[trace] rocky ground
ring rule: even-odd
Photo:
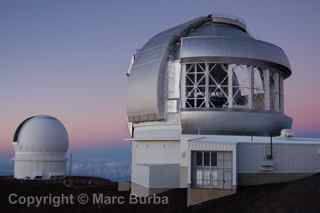
[[[291,213],[320,212],[320,175],[316,175],[302,180],[281,184],[274,184],[240,188],[236,194],[215,200],[208,201],[188,208],[186,206],[186,189],[175,189],[158,195],[149,199],[139,200],[139,204],[129,202],[138,200],[131,200],[129,191],[117,191],[118,184],[107,180],[98,178],[70,177],[66,180],[62,181],[48,182],[40,181],[19,181],[15,180],[11,177],[0,177],[0,208],[4,212],[44,212],[48,213],[53,212],[109,212],[138,212],[136,213],[150,212],[154,213],[161,212],[166,213],[181,212],[200,213],[209,212],[224,213],[235,212],[239,213],[244,212],[249,213]],[[72,195],[74,199],[72,204],[62,204],[53,199],[54,196],[61,197],[61,194],[68,196]],[[29,207],[27,200],[30,197],[45,197],[51,196],[51,204],[48,199],[46,203],[38,206],[36,202],[29,200]],[[77,200],[83,193],[88,195],[87,200]],[[16,202],[13,204],[9,204],[9,197],[11,194],[11,201]],[[168,197],[168,202],[163,198]]]
[[[207,212],[222,212],[227,213],[231,212],[244,213],[307,213],[320,212],[320,175],[315,175],[305,179],[284,184],[273,184],[249,187],[243,187],[238,190],[238,193],[230,196],[215,200],[212,200],[190,208],[189,212],[199,213],[198,212],[204,213]]]

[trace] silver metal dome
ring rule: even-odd
[[[215,64],[244,65],[251,69],[262,70],[268,70],[269,73],[277,72],[281,81],[291,75],[291,70],[288,58],[281,48],[273,44],[255,39],[248,33],[246,25],[238,19],[216,16],[206,16],[197,18],[160,33],[151,38],[142,48],[137,51],[135,58],[130,69],[128,104],[128,118],[130,122],[136,122],[157,121],[166,120],[167,114],[168,86],[168,70],[171,62],[177,61],[182,64],[206,63],[202,66],[207,66],[207,63]],[[265,113],[262,117],[266,118],[267,126],[267,130],[263,130],[265,133],[260,132],[265,127],[254,128],[249,131],[241,131],[245,134],[278,134],[282,128],[287,128],[291,126],[292,119],[282,114],[283,106],[282,105],[276,114],[261,112],[264,111],[271,111],[268,107],[263,110],[252,109],[244,110],[246,113],[240,115],[244,118],[251,115],[253,124],[258,124],[261,120],[258,113]],[[234,110],[230,108],[221,112],[217,109],[212,110],[207,102],[206,109],[195,108],[186,110],[185,105],[179,103],[179,109],[181,113],[182,131],[187,134],[200,130],[202,125],[196,125],[195,123],[201,122],[200,117],[214,119],[217,113],[227,114],[227,111],[239,111],[239,109]],[[239,125],[234,126],[229,124],[235,122],[230,120],[226,123],[214,124],[218,129],[214,128],[209,127],[213,124],[206,123],[207,126],[203,132],[210,133],[224,132],[227,128],[228,132],[250,129],[251,127],[244,125],[239,129]],[[219,114],[220,120],[224,121],[223,117]],[[249,112],[259,111],[254,115]],[[223,127],[222,130],[218,128],[219,125]],[[181,103],[183,96],[178,101]],[[201,112],[201,116],[196,116]],[[205,111],[206,116],[202,116]]]
[[[16,143],[16,151],[21,152],[60,152],[64,153],[67,152],[69,143],[68,134],[63,124],[57,119],[53,117],[45,115],[37,115],[26,119],[19,125],[15,132],[13,142]]]

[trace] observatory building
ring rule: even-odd
[[[271,43],[255,39],[248,31],[245,23],[237,18],[216,16],[208,16],[197,18],[162,32],[152,37],[133,57],[128,71],[129,87],[127,111],[132,144],[132,193],[142,196],[167,190],[173,188],[188,188],[188,203],[191,204],[233,193],[239,185],[250,185],[288,181],[307,176],[320,171],[320,143],[314,139],[296,138],[291,131],[292,119],[284,113],[284,82],[292,74],[287,56],[281,48]]]
[[[64,176],[66,173],[66,153],[68,150],[69,141],[67,132],[64,126],[60,121],[53,117],[45,115],[39,115],[28,118],[19,125],[14,134],[13,143],[15,153],[14,162],[14,177],[18,179],[49,179],[54,176]]]

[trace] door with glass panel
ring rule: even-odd
[[[192,154],[192,187],[197,188],[209,188],[226,189],[230,189],[232,186],[232,152],[228,152],[224,151],[223,152],[211,151],[193,151]]]

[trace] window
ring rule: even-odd
[[[202,165],[206,166],[210,166],[210,152],[204,152],[204,164]]]
[[[217,166],[217,152],[211,152],[211,164],[209,165],[213,166]]]
[[[203,165],[202,162],[202,152],[196,152],[196,165],[198,166],[202,166]]]
[[[223,64],[214,64],[210,63],[209,65],[208,63],[208,72],[209,80],[208,78],[209,83],[208,88],[209,86],[209,106],[215,108],[222,108],[227,107],[228,95],[228,74],[227,65]]]
[[[190,108],[200,108],[205,107],[205,92],[206,86],[205,75],[205,64],[199,63],[201,64],[190,64],[186,65],[186,94],[185,94],[187,98],[186,105]]]
[[[201,63],[194,63],[184,64],[184,85],[182,85],[184,95],[183,96],[182,105],[184,108],[195,109],[247,109],[261,111],[267,110],[276,111],[283,111],[283,78],[278,71],[259,68],[255,66],[240,64],[235,64],[213,63],[203,62]]]
[[[270,104],[271,110],[276,111],[280,111],[280,80],[279,73],[277,72],[271,72],[270,75]]]
[[[203,183],[203,177],[202,170],[197,170],[196,173],[196,182],[198,185],[202,185]]]
[[[253,100],[254,106],[253,106],[255,110],[259,110],[261,111],[265,109],[265,83],[264,74],[263,70],[262,70],[258,68],[254,68],[253,71]]]
[[[206,170],[202,172],[204,172],[203,178],[203,182],[205,182],[202,184],[206,185],[210,185],[211,184],[210,179],[211,181],[211,171],[210,170]]]
[[[218,171],[216,170],[211,170],[211,177],[210,184],[211,184],[215,186],[219,185],[218,184]]]
[[[191,170],[191,181],[192,187],[206,188],[210,188],[229,189],[232,187],[233,173],[232,174],[233,168],[233,155],[231,151],[192,151],[192,160],[193,164]]]
[[[196,173],[196,183],[198,186],[201,185],[207,185],[218,186],[219,181],[218,178],[218,171],[216,170],[197,170]]]
[[[232,83],[232,103],[229,104],[235,108],[249,108],[249,100],[251,91],[250,88],[250,79],[251,77],[246,65],[239,65],[231,68],[232,72],[232,78],[233,76]]]
[[[208,167],[217,166],[217,152],[213,151],[197,151],[196,153],[195,151],[196,159],[196,166],[203,166]]]

